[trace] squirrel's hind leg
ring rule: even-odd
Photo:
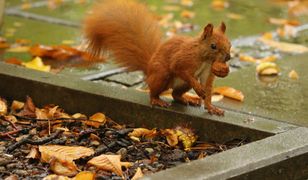
[[[163,91],[167,90],[170,79],[169,75],[167,73],[161,72],[157,72],[147,76],[147,81],[150,91],[150,101],[151,105],[156,106],[166,107],[170,106],[170,103],[168,103],[160,99],[159,96]]]
[[[172,94],[174,101],[185,105],[201,106],[202,100],[201,98],[197,96],[193,96],[186,94],[184,94],[192,88],[187,84],[184,84],[180,86],[174,88]]]

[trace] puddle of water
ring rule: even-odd
[[[287,56],[277,62],[277,63],[281,69],[281,73],[278,77],[258,78],[256,75],[255,66],[253,65],[235,72],[225,79],[217,79],[215,86],[230,86],[240,90],[244,93],[245,99],[243,103],[238,102],[226,99],[218,104],[221,106],[238,111],[250,112],[259,115],[294,123],[299,125],[308,126],[307,116],[308,118],[308,87],[307,60],[308,54],[302,54],[304,55],[291,56]],[[299,73],[299,80],[289,79],[288,74],[293,69]]]

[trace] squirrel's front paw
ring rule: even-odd
[[[224,114],[224,110],[223,110],[212,105],[208,107],[208,113],[212,115],[215,114],[213,115],[223,116]]]

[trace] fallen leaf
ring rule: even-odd
[[[26,158],[31,159],[38,159],[40,157],[39,152],[37,148],[38,147],[31,147],[31,149],[29,153],[26,157]]]
[[[137,180],[143,177],[144,176],[140,167],[138,167],[135,174],[134,175],[131,180]]]
[[[52,145],[46,145],[42,146],[39,146],[39,150],[41,153],[41,160],[48,163],[52,158],[55,158],[62,161],[73,161],[73,160],[88,156],[92,155],[94,152],[94,150],[90,148],[88,148],[81,146],[70,146]]]
[[[299,75],[298,74],[295,70],[291,70],[288,75],[289,78],[297,80],[298,78],[299,80]]]
[[[29,46],[17,46],[13,47],[11,46],[10,48],[6,50],[7,52],[16,53],[21,53],[28,52],[30,48]]]
[[[39,150],[41,153],[41,161],[43,162],[50,163],[50,167],[53,172],[57,174],[62,175],[72,176],[76,175],[78,171],[77,172],[78,169],[76,165],[73,161],[73,160],[88,156],[89,156],[95,153],[93,149],[80,146],[71,146],[51,145],[48,145],[44,146],[39,146]]]
[[[29,2],[25,2],[21,5],[21,9],[24,10],[30,9],[32,6],[33,5]]]
[[[184,6],[188,6],[189,7],[193,6],[194,2],[193,4],[193,0],[181,0],[180,4]]]
[[[43,180],[71,180],[73,179],[66,176],[64,176],[53,174],[51,174],[43,178]]]
[[[18,65],[22,65],[22,61],[18,59],[13,57],[13,58],[6,59],[5,62],[11,64]]]
[[[142,128],[137,128],[135,129],[130,133],[127,135],[131,138],[132,137],[138,137],[136,138],[141,137],[152,138],[156,136],[157,134],[157,133],[156,129],[148,130],[150,129]]]
[[[7,42],[8,41],[4,38],[0,37],[0,49],[3,49],[11,47],[10,46]]]
[[[212,95],[211,100],[211,102],[217,102],[223,99],[224,96],[222,95],[214,95],[216,94]]]
[[[178,143],[178,136],[176,132],[176,130],[172,129],[165,129],[161,131],[162,135],[164,135],[166,138],[169,145],[173,147],[177,145]]]
[[[180,7],[175,5],[166,5],[162,7],[164,9],[162,10],[169,11],[179,11],[180,9]]]
[[[73,179],[74,180],[94,180],[95,178],[95,173],[88,171],[82,171],[78,173]]]
[[[50,163],[50,167],[51,171],[55,173],[55,174],[69,176],[74,176],[78,173],[78,169],[76,165],[73,161],[64,161],[57,159],[53,157],[49,162]]]
[[[7,104],[7,103],[5,99],[1,98],[0,99],[0,115],[4,115],[7,114],[7,109],[8,111]]]
[[[223,95],[223,96],[231,98],[237,100],[242,101],[244,100],[244,96],[242,92],[231,87],[224,86],[222,87],[218,87],[214,88],[213,93],[217,93]]]
[[[24,63],[22,63],[22,65],[28,68],[37,70],[47,72],[49,72],[51,68],[49,65],[45,65],[40,57],[35,57],[32,61]]]
[[[89,164],[93,165],[100,169],[113,172],[118,175],[122,177],[123,177],[123,173],[121,167],[121,160],[120,162],[121,156],[119,155],[103,155],[105,154],[98,156],[91,159],[88,163]]]
[[[88,119],[92,121],[84,121],[85,124],[96,128],[99,128],[99,126],[104,125],[106,122],[106,116],[102,113],[97,113],[93,115]],[[96,122],[93,122],[94,121]]]
[[[217,10],[221,10],[229,7],[229,3],[227,1],[223,0],[212,0],[212,1],[211,5],[213,9]]]
[[[257,62],[257,58],[256,60],[255,58],[251,56],[245,55],[240,54],[239,59],[240,60],[242,61],[256,63]]]
[[[197,139],[197,137],[190,128],[179,126],[175,128],[177,136],[178,136],[179,141],[181,141],[185,149],[185,150],[189,150],[192,145],[194,144]]]
[[[31,98],[28,96],[27,96],[25,104],[23,107],[23,109],[18,113],[16,114],[19,116],[23,116],[35,118],[36,117],[35,110],[36,112],[36,108],[32,100],[32,98]]]
[[[257,75],[277,75],[279,72],[278,66],[274,63],[270,62],[262,62],[264,63],[260,63],[256,68],[256,72],[259,74]]]
[[[292,20],[277,18],[271,18],[273,17],[269,18],[269,22],[272,24],[279,25],[284,25],[299,26],[300,24],[301,23],[297,20]]]
[[[185,10],[184,9],[181,13],[181,17],[190,19],[194,17],[195,15],[195,13],[191,11]]]
[[[276,41],[262,38],[258,39],[265,44],[271,47],[284,52],[291,53],[303,53],[308,52],[308,48],[305,46],[296,44],[281,42]]]
[[[244,16],[240,14],[232,13],[228,13],[227,16],[229,19],[238,20],[244,19]]]

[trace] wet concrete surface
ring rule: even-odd
[[[262,80],[255,75],[255,65],[242,63],[236,60],[232,62],[234,66],[243,67],[239,69],[234,68],[232,73],[226,79],[217,79],[216,86],[230,86],[240,90],[245,94],[245,100],[243,103],[225,98],[216,104],[224,108],[249,114],[261,116],[304,126],[308,126],[308,122],[307,118],[308,112],[308,98],[307,89],[308,85],[307,76],[305,72],[308,67],[307,62],[307,54],[291,56],[274,52],[277,56],[282,57],[277,62],[281,69],[281,73],[278,77],[268,78]],[[7,15],[5,18],[5,23],[2,31],[2,35],[6,36],[6,32],[15,29],[14,35],[5,37],[10,41],[17,39],[29,39],[34,44],[38,43],[47,45],[60,44],[67,40],[73,41],[73,44],[80,44],[82,36],[79,26],[73,27],[69,24],[62,23],[58,24],[53,22],[42,19],[27,19],[21,12],[31,13],[34,17],[38,15],[79,24],[91,5],[93,1],[85,1],[85,4],[78,3],[78,1],[68,0],[58,8],[52,10],[47,7],[47,1],[40,1],[36,0],[28,1],[33,5],[30,8],[20,9],[24,3],[18,0],[11,0],[6,3],[7,8],[15,11],[14,15]],[[192,32],[184,33],[191,35],[196,34],[204,24],[210,21],[218,25],[222,20],[226,22],[228,28],[227,33],[233,40],[239,37],[243,37],[253,35],[259,35],[264,32],[273,30],[277,27],[267,22],[269,17],[287,18],[288,14],[281,6],[265,0],[258,1],[234,0],[229,1],[230,8],[220,11],[212,10],[210,0],[205,1],[195,1],[194,7],[185,7],[180,10],[175,12],[175,18],[180,18],[180,13],[182,9],[188,9],[196,12],[196,18],[189,20],[183,20],[184,24],[187,22],[197,24],[199,28]],[[125,73],[121,74],[117,73],[100,79],[94,78],[94,82],[112,86],[117,86],[127,88],[134,88],[143,78],[137,73]],[[81,78],[112,70],[118,67],[110,62],[109,64],[97,65],[90,68],[66,68],[60,73],[63,74]],[[257,47],[252,44],[246,48],[241,47],[241,51],[254,56],[265,56],[273,54],[273,52]],[[148,0],[147,2],[150,8],[160,14],[168,13],[161,1]],[[27,60],[32,58],[26,53],[6,53],[3,58],[16,57]],[[292,68],[299,73],[300,78],[297,80],[290,80],[287,75]],[[304,31],[301,38],[293,39],[292,42],[300,43],[306,45],[308,41]],[[230,13],[241,15],[242,19],[226,18],[230,16]],[[306,18],[300,18],[303,23],[308,22]]]

